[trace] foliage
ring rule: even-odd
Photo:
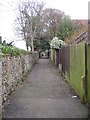
[[[21,55],[26,53],[26,51],[24,50],[19,49],[13,46],[8,46],[7,44],[3,44],[2,46],[1,44],[1,49],[3,54],[10,54],[12,56]]]
[[[39,39],[35,39],[38,38],[41,36],[43,37],[47,37],[48,43],[50,39],[51,41],[52,39],[56,34],[56,32],[60,23],[61,22],[63,17],[64,17],[64,12],[61,11],[57,9],[47,8],[44,9],[45,3],[43,2],[38,2],[38,0],[33,1],[33,0],[30,1],[25,1],[27,2],[20,1],[17,6],[18,6],[17,11],[18,9],[18,16],[15,22],[15,23],[17,22],[16,28],[18,28],[17,31],[18,32],[22,34],[24,38],[24,39],[26,42],[27,49],[28,51],[28,46],[31,46],[33,52],[35,47],[36,50],[36,47],[35,45],[39,46],[37,45],[39,44],[37,44]],[[39,47],[45,47],[41,43]],[[49,46],[49,45],[50,44],[46,45]],[[43,42],[44,44],[44,41]]]
[[[2,36],[0,36],[0,45],[2,42]]]
[[[65,42],[62,40],[60,40],[56,37],[54,37],[52,41],[50,43],[51,48],[53,48],[58,49],[64,45],[65,45]]]
[[[74,26],[73,25],[74,23],[73,22],[69,17],[65,16],[60,25],[56,33],[58,38],[64,40],[65,40],[66,37],[71,35],[72,34],[74,30]]]
[[[71,36],[78,25],[73,22],[70,17],[64,14],[64,12],[57,9],[47,8],[43,7],[45,6],[45,3],[43,2],[38,2],[38,0],[32,1],[34,0],[29,1],[29,0],[25,2],[21,1],[20,1],[17,6],[18,6],[17,10],[18,12],[18,16],[15,22],[16,24],[17,32],[22,35],[26,43],[27,51],[29,46],[33,49],[30,49],[33,51],[37,49],[47,49],[43,47],[46,46],[44,45],[53,39],[53,37],[57,36],[60,39],[64,41],[65,40],[67,36]],[[44,38],[45,36],[47,39],[45,43],[45,39],[40,40],[40,37]],[[48,47],[49,45],[49,44],[47,45]],[[48,42],[47,41],[48,39]]]
[[[50,45],[48,39],[46,37],[42,37],[40,38],[34,42],[34,48],[39,50],[44,51],[50,49]]]
[[[44,26],[46,30],[46,33],[49,38],[49,40],[50,40],[54,39],[52,38],[56,36],[56,31],[57,31],[60,24],[64,16],[64,12],[63,12],[57,9],[47,8],[43,10],[43,14]]]

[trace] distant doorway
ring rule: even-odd
[[[40,58],[46,59],[44,58],[49,58],[48,53],[49,52],[43,51],[40,53]]]

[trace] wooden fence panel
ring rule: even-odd
[[[72,86],[76,91],[80,97],[83,103],[85,100],[85,94],[84,83],[85,81],[84,80],[86,71],[85,68],[85,61],[86,63],[85,58],[85,44],[84,43],[80,44],[82,43],[79,44],[70,46],[70,82]]]
[[[89,43],[87,46],[85,43],[78,43],[80,44],[76,44],[69,46],[65,46],[61,48],[58,50],[54,50],[54,62],[58,68],[60,63],[62,66],[62,71],[64,75],[68,81],[72,86],[80,97],[82,102],[85,102],[87,97],[87,99],[90,104],[90,47]]]
[[[88,45],[87,46],[87,95],[88,101],[90,104],[90,44]]]

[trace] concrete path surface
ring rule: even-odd
[[[23,86],[19,88],[14,92],[13,93],[10,98],[10,104],[8,104],[5,108],[5,118],[87,118],[88,114],[88,111],[86,105],[82,104],[79,99],[80,98],[72,98],[72,93],[70,92],[71,88],[70,87],[67,83],[63,81],[63,79],[60,75],[57,70],[51,62],[47,59],[39,59],[28,76],[27,81],[23,83]]]

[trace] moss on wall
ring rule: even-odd
[[[69,47],[69,54],[68,54],[70,59],[68,60],[68,64],[70,64],[66,67],[65,65],[65,73],[63,73],[68,82],[70,83],[75,90],[79,96],[82,102],[85,102],[87,97],[88,103],[90,103],[90,45],[87,45],[87,59],[84,57],[86,57],[85,53],[86,55],[85,50],[85,43],[80,43],[78,44],[74,44],[70,46]],[[53,49],[51,51],[51,60],[54,61],[55,61],[56,57],[55,59],[55,53]],[[64,59],[62,55],[61,55],[61,59],[63,59],[66,63],[67,61],[68,56],[67,56],[66,52],[63,54],[66,54]],[[60,64],[62,64],[62,61],[59,61]],[[70,67],[70,69],[69,70],[66,68]],[[87,75],[86,72],[86,68],[87,70]],[[58,53],[61,54],[62,54],[63,53]],[[87,63],[87,67],[86,65]]]
[[[76,91],[80,97],[82,101],[83,102],[84,102],[85,96],[85,91],[83,92],[84,89],[82,85],[82,76],[85,76],[85,44],[81,43],[76,45],[71,45],[70,48],[70,82],[72,86]]]

